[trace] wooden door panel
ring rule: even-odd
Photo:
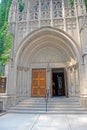
[[[39,97],[47,95],[46,94],[46,70],[44,69],[33,69],[32,72],[32,96],[36,96]]]
[[[38,94],[38,93],[37,89],[33,88],[32,91],[32,96],[37,96]]]

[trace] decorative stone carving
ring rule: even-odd
[[[73,29],[76,28],[76,19],[72,19],[71,21],[71,19],[67,19],[66,23],[67,25],[68,30],[69,29]]]
[[[54,10],[53,14],[53,18],[61,18],[62,16],[62,10]]]
[[[26,18],[27,12],[22,12],[24,13],[19,13],[18,16],[18,21],[26,21],[27,16]]]
[[[62,0],[53,0],[53,10],[56,10],[62,8]]]
[[[41,18],[44,19],[50,19],[50,11],[42,11],[41,14]]]
[[[31,3],[30,11],[36,12],[39,11],[39,0],[36,0],[32,5]]]
[[[41,8],[42,12],[44,10],[50,10],[50,0],[41,0]]]
[[[29,70],[31,68],[27,67],[19,66],[16,68],[20,71],[23,71],[24,69],[25,72]]]
[[[9,21],[10,22],[14,21],[15,22],[17,21],[16,31],[17,29],[16,35],[17,43],[15,44],[20,44],[24,37],[33,31],[38,29],[39,27],[46,26],[52,26],[56,27],[60,29],[67,30],[71,30],[71,32],[73,32],[73,29],[76,29],[76,18],[77,13],[80,15],[79,16],[83,15],[84,13],[85,12],[84,10],[82,14],[81,11],[85,9],[83,3],[80,1],[79,3],[81,4],[76,3],[78,4],[77,8],[76,8],[75,9],[76,4],[72,9],[69,5],[66,9],[66,5],[67,3],[67,5],[70,3],[67,1],[65,2],[64,0],[62,3],[62,0],[33,0],[27,1],[23,0],[24,4],[25,2],[25,7],[23,11],[24,12],[19,12],[18,9],[18,5],[17,1],[13,0],[12,5],[10,10]],[[85,15],[85,21],[84,26],[87,26],[87,19]],[[72,37],[73,35],[73,33],[70,34]],[[78,10],[76,14],[76,9]],[[82,5],[82,7],[79,6]],[[65,7],[61,7],[64,6],[65,6]],[[80,17],[78,18],[81,19]],[[80,22],[79,25],[80,27]],[[82,19],[84,19],[83,17]],[[67,32],[69,33],[69,31]]]
[[[59,20],[56,19],[54,20],[53,21],[53,26],[58,28],[63,29],[63,20],[61,19],[57,19]]]
[[[37,27],[38,25],[38,21],[29,21],[29,26],[32,27]]]
[[[29,69],[29,67],[24,67],[24,71],[27,72]]]
[[[38,18],[38,12],[30,12],[30,20],[37,20]]]
[[[51,22],[50,20],[42,20],[41,23],[42,26],[50,26]]]
[[[17,1],[13,0],[11,6],[9,16],[9,22],[15,22],[16,18],[17,5]]]

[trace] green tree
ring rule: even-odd
[[[72,8],[74,4],[74,0],[69,0],[71,6]],[[86,8],[86,12],[87,10],[87,0],[84,0],[84,1]]]
[[[74,4],[74,0],[69,0],[71,6],[72,8]]]
[[[5,35],[5,38],[3,50],[4,50],[1,56],[2,61],[2,65],[5,65],[10,59],[10,55],[12,42],[12,35],[8,30]]]
[[[86,12],[87,10],[87,0],[84,0],[86,8]]]
[[[23,2],[19,2],[19,10],[21,13],[24,9],[25,4]]]
[[[9,10],[11,5],[12,0],[2,0],[0,4],[0,73],[2,73],[3,69],[2,70],[3,66],[3,63],[6,63],[3,61],[7,61],[4,59],[6,58],[2,56],[5,56],[6,52],[7,53],[9,52],[7,51],[6,50],[7,47],[4,46],[8,46],[9,48],[9,45],[5,45],[9,43],[7,42],[6,44],[7,34],[7,30],[6,32],[8,21]]]

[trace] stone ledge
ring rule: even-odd
[[[83,107],[87,108],[87,97],[80,97],[80,102]]]

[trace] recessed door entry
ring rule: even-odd
[[[62,69],[58,70],[60,69],[53,69],[52,72],[52,92],[53,96],[65,96],[65,87],[64,74],[64,70]]]
[[[39,97],[45,97],[46,93],[46,69],[33,69],[32,72],[32,96]]]

